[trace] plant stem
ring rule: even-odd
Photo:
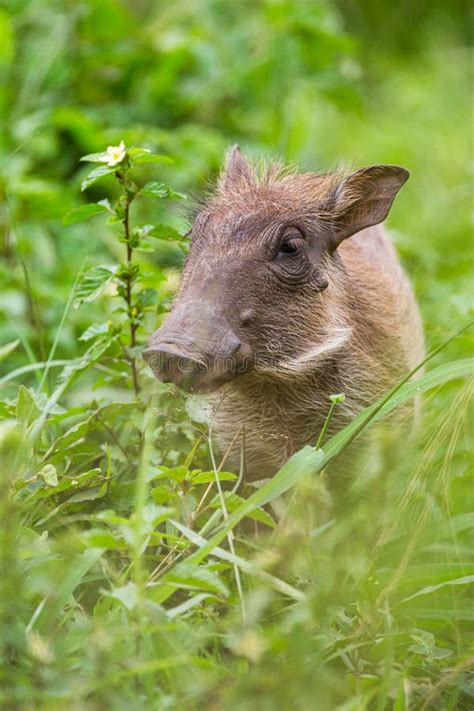
[[[126,201],[124,211],[124,229],[126,241],[127,253],[127,271],[125,281],[125,298],[127,305],[127,311],[130,329],[130,346],[132,349],[136,347],[136,333],[137,325],[134,318],[133,312],[132,289],[132,276],[131,271],[133,256],[133,250],[130,241],[130,236],[129,215],[131,199],[127,191],[126,182],[124,178],[120,178],[126,192]],[[138,380],[138,376],[135,355],[129,356],[132,373],[133,385],[136,396],[139,394],[140,388]]]
[[[333,412],[336,406],[336,402],[332,402],[325,421],[318,438],[315,448],[318,450],[321,446],[323,442],[330,423],[332,418]]]

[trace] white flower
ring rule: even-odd
[[[107,161],[107,165],[110,167],[120,164],[126,156],[126,150],[125,145],[123,140],[118,146],[108,146],[106,150]]]

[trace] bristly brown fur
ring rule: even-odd
[[[252,164],[248,163],[248,169],[237,174],[229,176],[226,168],[222,171],[215,187],[208,195],[205,201],[206,207],[216,210],[243,207],[249,207],[249,203],[264,205],[268,208],[278,208],[283,194],[286,202],[294,200],[299,205],[302,201],[307,205],[311,204],[322,203],[329,198],[341,181],[344,175],[341,171],[320,174],[314,173],[297,173],[297,166],[292,165],[286,166],[279,162],[261,160]]]

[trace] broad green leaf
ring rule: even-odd
[[[98,153],[88,154],[80,158],[80,161],[85,162],[93,162],[106,163],[110,160],[110,156],[105,152]]]
[[[90,422],[91,418],[78,423],[69,428],[64,434],[57,438],[46,454],[46,458],[53,454],[64,450],[75,443],[83,439],[83,438],[88,431],[90,426]]]
[[[146,233],[147,236],[166,241],[170,241],[181,242],[185,240],[184,236],[174,228],[168,225],[158,224],[154,225],[147,225],[150,229]]]
[[[161,154],[153,154],[150,150],[142,148],[129,148],[127,153],[132,164],[150,163],[173,164],[174,162],[169,156]]]
[[[193,484],[200,484],[214,482],[216,481],[216,473],[213,471],[203,471],[197,470],[190,473]],[[217,474],[219,481],[234,481],[237,479],[237,475],[230,472],[220,471]]]
[[[164,183],[153,181],[144,184],[146,185],[139,191],[141,195],[148,197],[163,199],[169,199],[178,200],[185,199],[185,195],[175,191],[169,186]]]
[[[115,173],[117,169],[116,167],[111,167],[103,165],[105,166],[100,166],[91,171],[86,178],[82,181],[81,186],[81,190],[82,192],[88,188],[100,179],[105,176]]]
[[[89,302],[94,300],[99,296],[112,280],[118,268],[117,266],[110,266],[100,265],[92,268],[83,274],[77,286],[75,294],[74,307],[77,308],[84,302]]]
[[[71,360],[62,370],[58,378],[60,382],[64,383],[71,377],[95,363],[101,356],[118,337],[118,334],[107,334],[96,339],[83,355],[76,359]]]
[[[110,323],[108,322],[103,324],[93,324],[84,331],[79,338],[80,341],[86,341],[90,340],[96,336],[104,334],[109,331]]]
[[[101,213],[108,212],[107,207],[98,203],[91,203],[89,204],[82,205],[67,212],[63,218],[63,224],[67,225],[79,222]]]

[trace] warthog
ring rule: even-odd
[[[215,190],[194,220],[190,251],[184,268],[181,289],[169,316],[153,336],[144,356],[159,380],[172,381],[186,390],[208,393],[212,400],[212,428],[223,452],[241,427],[245,427],[246,476],[253,479],[271,476],[290,455],[304,445],[315,442],[327,414],[330,394],[345,393],[345,403],[338,407],[333,427],[340,427],[360,409],[373,402],[423,358],[423,337],[418,307],[394,249],[381,223],[386,218],[396,194],[409,177],[408,171],[396,165],[373,165],[347,175],[338,172],[326,174],[299,173],[273,165],[259,169],[251,165],[236,146],[231,151]],[[240,447],[237,442],[230,454],[232,466],[238,466]]]

